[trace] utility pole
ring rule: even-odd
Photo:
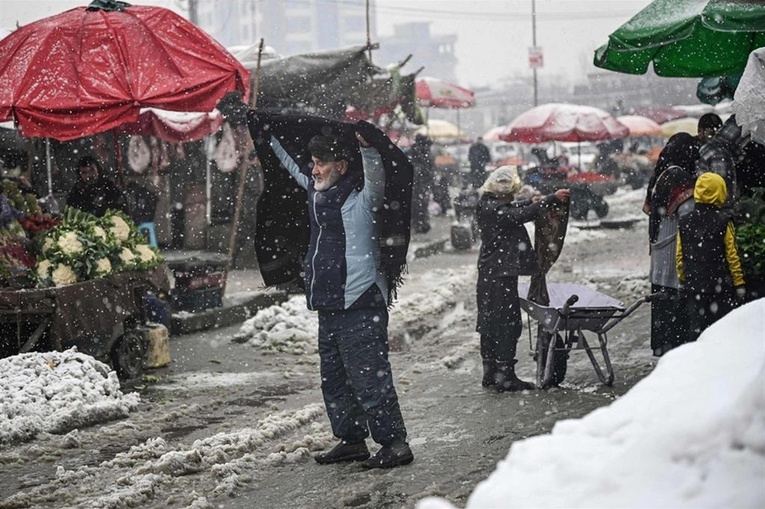
[[[370,0],[366,0],[366,43],[368,50],[368,56],[370,63],[372,60],[372,44],[371,39],[370,16]]]
[[[189,21],[194,24],[198,26],[198,0],[188,0],[188,13]]]
[[[536,30],[536,17],[535,0],[531,0],[532,10],[532,45],[535,51],[537,47]],[[538,106],[538,86],[537,67],[535,64],[532,68],[533,72],[533,105],[534,107]]]

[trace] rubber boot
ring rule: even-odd
[[[536,388],[534,384],[520,380],[515,373],[514,367],[517,361],[508,362],[496,362],[497,367],[496,388],[498,392],[511,392],[527,390],[532,390]]]
[[[496,361],[492,360],[483,359],[483,377],[481,383],[483,387],[493,387],[496,383],[496,378],[497,372],[496,365]]]

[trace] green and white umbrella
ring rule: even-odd
[[[657,75],[668,77],[700,77],[733,76],[741,74],[745,68],[750,52],[765,45],[765,0],[655,0],[609,36],[609,42],[596,50],[594,60],[595,67],[631,74],[645,74],[651,62]]]

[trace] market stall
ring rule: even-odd
[[[109,211],[101,218],[71,208],[62,216],[48,214],[41,210],[33,194],[26,192],[15,182],[6,179],[1,182],[0,209],[0,355],[5,356],[36,350],[64,349],[76,346],[79,350],[114,366],[122,379],[134,379],[142,373],[150,322],[157,319],[151,306],[152,298],[169,291],[163,260],[155,249],[148,245],[134,223],[122,212]]]

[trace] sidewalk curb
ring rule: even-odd
[[[265,290],[242,303],[230,306],[218,307],[195,313],[174,314],[171,319],[170,330],[171,336],[177,336],[234,325],[243,322],[254,315],[261,309],[284,302],[289,299],[291,295],[281,291]],[[415,247],[412,252],[413,259],[425,258],[443,252],[450,239],[446,238],[421,244]]]
[[[210,309],[197,313],[172,316],[170,330],[172,335],[176,336],[228,326],[243,322],[251,317],[261,309],[284,302],[290,297],[286,292],[276,291],[266,291],[255,295],[243,303]]]

